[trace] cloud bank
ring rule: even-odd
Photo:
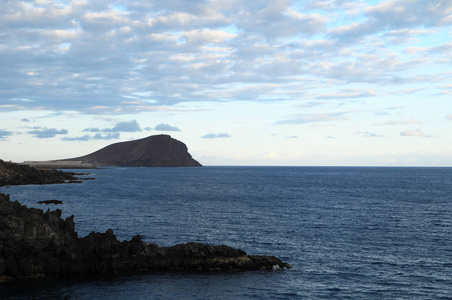
[[[111,3],[103,1],[37,1],[4,1],[0,13],[0,25],[3,31],[0,47],[2,74],[9,74],[7,79],[0,80],[0,91],[4,96],[0,105],[0,110],[9,111],[29,109],[70,110],[90,114],[125,114],[149,111],[157,111],[163,107],[185,102],[263,100],[282,101],[308,95],[312,99],[358,98],[375,96],[376,90],[342,89],[324,94],[321,89],[330,85],[331,81],[347,83],[389,84],[395,80],[406,83],[420,80],[415,76],[401,76],[400,72],[439,62],[450,65],[452,44],[446,43],[427,48],[407,48],[408,58],[392,51],[387,51],[388,47],[405,43],[451,25],[452,1],[419,1],[414,4],[412,0],[383,1],[375,5],[365,5],[359,1],[309,1],[299,2],[263,0],[258,2],[209,0],[200,2],[187,1],[141,2],[126,0]],[[450,75],[437,73],[436,80],[445,82]],[[348,17],[339,20],[337,14]]]

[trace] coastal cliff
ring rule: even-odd
[[[189,153],[186,145],[168,135],[156,135],[141,139],[125,142],[116,143],[105,147],[93,153],[84,156],[68,159],[58,161],[79,161],[85,164],[91,164],[95,166],[106,167],[114,166],[125,167],[201,167],[202,165],[192,157]]]
[[[70,216],[64,220],[61,217],[61,210],[43,212],[41,209],[29,208],[17,202],[11,202],[8,195],[0,193],[0,281],[16,278],[27,278],[69,275],[98,274],[110,274],[121,273],[182,270],[192,271],[237,270],[254,270],[291,269],[290,265],[273,256],[263,256],[249,255],[242,250],[223,245],[215,246],[191,242],[170,247],[160,247],[155,244],[148,244],[142,241],[138,234],[129,241],[118,241],[112,230],[108,229],[105,233],[99,233],[93,232],[86,237],[80,238],[75,230],[74,216]]]

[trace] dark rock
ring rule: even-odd
[[[37,204],[63,204],[63,201],[57,200],[45,200],[41,201],[38,201]]]
[[[39,170],[33,167],[0,160],[0,186],[9,185],[43,184],[48,184],[65,183],[70,180],[77,180],[73,173],[60,171],[56,170]]]
[[[88,155],[69,159],[59,160],[57,161],[80,161],[84,164],[91,164],[95,166],[102,167],[118,166],[123,167],[202,167],[200,163],[193,159],[189,153],[186,145],[168,135],[155,135],[142,139],[125,142],[116,143],[108,146]]]
[[[223,245],[215,246],[191,242],[170,247],[160,247],[154,244],[147,244],[141,240],[141,236],[137,235],[129,241],[118,241],[111,228],[104,233],[91,232],[87,237],[79,238],[75,230],[74,216],[61,220],[61,210],[43,212],[42,210],[24,206],[17,202],[11,202],[8,195],[0,194],[0,279],[52,276],[75,274],[104,274],[134,272],[145,272],[161,270],[186,270],[201,271],[224,270],[271,270],[277,268],[291,268],[290,265],[273,256],[264,256],[248,255],[242,250]]]

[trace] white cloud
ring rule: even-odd
[[[384,137],[386,136],[375,133],[367,131],[365,132],[357,132],[357,134],[359,134],[365,137]]]
[[[181,38],[185,39],[186,43],[190,45],[213,44],[221,44],[227,41],[236,37],[238,35],[219,30],[212,30],[202,29],[200,30],[196,30],[186,31],[182,33]]]
[[[412,29],[426,27],[442,27],[452,24],[452,5],[451,1],[445,1],[437,2],[431,1],[395,0],[383,1],[376,5],[363,8],[363,12],[366,19],[362,21],[340,26],[330,30],[331,36],[341,42],[350,42],[359,40],[368,35],[384,31],[396,31]]]
[[[119,139],[120,137],[120,133],[118,132],[110,132],[106,133],[97,133],[93,136],[89,135],[85,135],[76,137],[64,137],[60,139],[63,141],[81,141],[100,140],[108,140]]]
[[[108,132],[139,132],[141,131],[141,127],[140,126],[136,120],[130,120],[132,121],[119,122],[112,128],[104,131]]]
[[[375,22],[382,26],[385,24],[390,27],[397,28],[420,26],[446,26],[452,24],[452,2],[447,0],[438,2],[432,1],[393,0],[382,2],[375,6],[363,9],[365,13],[373,18]]]
[[[352,98],[356,98],[371,97],[376,95],[377,93],[373,90],[363,90],[349,89],[345,89],[341,91],[336,93],[326,94],[321,95],[316,97],[316,99],[341,99],[346,98],[344,99]]]
[[[399,125],[416,124],[422,124],[421,122],[413,118],[409,120],[390,120],[385,122],[379,123],[379,122],[372,124],[377,126],[386,125]]]
[[[6,130],[4,130],[0,129],[0,141],[8,139],[7,138],[7,137],[12,135],[13,133],[13,132]]]
[[[23,107],[30,109],[75,110],[85,113],[98,113],[121,114],[152,110],[159,106],[187,102],[227,100],[240,101],[249,99],[283,101],[300,94],[294,88],[294,81],[310,85],[307,76],[314,78],[317,85],[327,85],[331,79],[353,82],[385,83],[399,72],[427,63],[423,61],[404,61],[394,53],[378,51],[378,47],[360,54],[358,49],[342,47],[340,42],[325,35],[327,24],[330,29],[330,36],[353,34],[372,24],[379,31],[384,23],[375,20],[381,15],[393,10],[394,2],[363,9],[364,4],[335,1],[308,2],[304,5],[293,5],[288,1],[264,1],[255,2],[201,2],[173,1],[166,3],[142,3],[123,1],[120,6],[97,1],[64,3],[56,2],[8,2],[0,14],[0,22],[6,31],[0,52],[5,61],[3,68],[9,77],[8,84],[0,82],[0,90],[9,90],[10,99],[30,99]],[[431,29],[409,28],[395,28],[383,34],[389,38],[407,38],[435,34]],[[153,106],[123,103],[123,98],[152,91]],[[339,26],[331,18],[335,10],[345,11],[353,19],[360,14],[351,11],[360,11],[364,18],[357,18],[355,22]],[[446,44],[430,50],[445,54],[450,47]],[[270,93],[265,87],[270,82],[280,85]],[[437,9],[433,8],[429,15],[446,15]],[[9,105],[10,109],[21,109],[10,101],[1,105]],[[399,6],[408,7],[408,1],[402,1]],[[318,9],[325,9],[325,14],[318,13]],[[424,3],[419,3],[426,8],[431,7]],[[411,8],[405,8],[405,12],[411,12]]]
[[[348,119],[344,116],[352,112],[338,112],[334,113],[329,113],[309,114],[305,114],[299,115],[291,119],[283,120],[284,121],[279,121],[275,124],[279,125],[302,124],[317,122],[324,122],[341,121],[346,120]]]
[[[162,124],[158,124],[155,128],[155,130],[160,131],[181,131],[178,127],[169,125],[170,124],[166,124],[160,123]]]
[[[227,133],[221,133],[215,134],[217,133],[209,133],[204,135],[201,137],[205,139],[209,139],[226,138],[230,138],[231,136]]]
[[[420,129],[415,129],[417,130],[407,130],[400,133],[401,136],[410,137],[432,137],[432,136],[427,134]]]
[[[114,132],[141,132],[142,130],[140,126],[136,120],[133,120],[129,121],[118,122],[111,128],[102,128],[104,129],[96,128],[86,128],[82,131],[84,132],[107,132],[105,133]]]
[[[27,133],[37,138],[52,138],[56,136],[57,135],[63,135],[68,134],[68,130],[64,129],[59,130],[54,128],[40,127],[32,127],[32,130],[28,131]]]

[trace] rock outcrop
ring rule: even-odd
[[[260,270],[286,268],[292,268],[288,264],[273,256],[261,256],[247,255],[244,251],[235,249],[224,245],[216,246],[194,243],[181,244],[171,247],[160,247],[154,244],[148,244],[142,241],[138,234],[129,241],[118,241],[112,230],[108,230],[104,233],[92,233],[80,239],[75,231],[74,217],[61,218],[61,210],[43,212],[41,209],[28,208],[17,202],[11,202],[8,195],[0,193],[0,280],[7,280],[13,278],[25,278],[66,275],[85,274],[101,274],[156,271],[161,270],[195,270],[200,271],[223,270]]]
[[[106,167],[114,166],[125,167],[201,167],[202,165],[194,159],[189,153],[186,145],[180,141],[172,138],[168,135],[155,135],[142,139],[125,142],[116,143],[108,146],[88,155],[59,161],[80,161],[85,164],[91,164],[95,166]]]
[[[55,170],[39,170],[33,167],[26,165],[22,165],[10,162],[6,162],[0,159],[0,186],[9,185],[43,184],[65,183],[71,181],[75,183],[77,178],[74,173]]]
[[[52,204],[63,204],[63,201],[59,200],[52,199],[54,200],[46,200],[38,201],[37,204],[47,204],[45,205]]]

